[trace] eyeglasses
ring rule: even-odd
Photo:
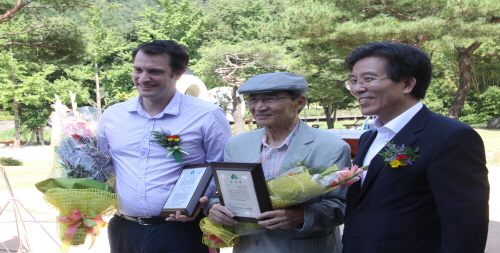
[[[277,97],[275,96],[269,96],[267,97],[249,97],[245,99],[248,105],[254,105],[258,104],[259,100],[262,100],[263,103],[267,105],[271,105],[276,103],[277,102],[282,99],[294,97],[292,96]]]
[[[358,85],[361,87],[370,87],[373,85],[373,81],[375,81],[385,79],[390,79],[390,77],[383,77],[379,78],[369,77],[365,77],[360,80],[350,79],[345,82],[344,86],[349,90],[356,85]]]

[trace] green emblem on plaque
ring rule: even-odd
[[[195,171],[193,169],[192,172],[189,174],[195,174]]]
[[[231,179],[238,179],[238,177],[234,174],[232,174],[231,177]]]

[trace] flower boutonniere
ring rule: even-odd
[[[419,148],[414,149],[414,150],[410,147],[406,147],[402,145],[398,148],[392,141],[388,141],[386,145],[384,151],[379,153],[384,159],[386,166],[390,166],[394,168],[398,168],[400,166],[412,165],[412,161],[413,162],[419,157],[420,157],[417,153],[419,152]]]
[[[170,131],[164,131],[163,129],[160,131],[152,130],[151,133],[154,137],[155,140],[152,141],[156,143],[170,151],[166,156],[167,158],[171,155],[175,158],[176,162],[180,163],[182,162],[181,157],[181,152],[187,155],[189,155],[190,154],[182,150],[184,148],[181,146],[179,146],[181,139],[180,135],[170,135]]]

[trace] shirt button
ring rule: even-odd
[[[361,207],[359,206],[357,206],[354,208],[356,212],[359,212],[361,209]]]
[[[259,245],[259,241],[257,239],[255,242],[256,247],[257,246]]]

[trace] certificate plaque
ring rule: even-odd
[[[204,164],[188,165],[184,167],[164,206],[159,216],[163,217],[167,217],[171,214],[175,214],[178,210],[184,215],[189,217],[193,216],[195,211],[199,204],[199,199],[202,197],[211,181],[212,176],[212,172],[210,168],[210,164]]]
[[[262,168],[260,163],[245,163],[223,162],[212,162],[211,166],[218,192],[221,204],[225,206],[235,214],[235,219],[239,221],[256,223],[258,221],[255,217],[264,212],[273,210],[270,199]]]

